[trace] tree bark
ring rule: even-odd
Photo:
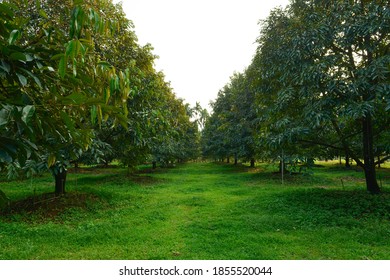
[[[350,168],[351,167],[350,162],[350,158],[348,152],[346,152],[345,162],[346,160],[345,166],[346,168]]]
[[[157,163],[158,162],[154,161],[152,163],[152,168],[155,169],[157,168]]]
[[[66,170],[61,170],[63,171],[60,171],[56,174],[54,175],[55,179],[55,195],[58,196],[64,194],[65,194],[65,187],[67,172]]]
[[[364,164],[364,168],[366,183],[367,191],[373,194],[380,194],[380,189],[376,178],[375,161],[373,145],[372,119],[371,115],[367,115],[362,121],[363,129],[363,142]]]
[[[255,159],[252,158],[250,163],[250,167],[253,168],[255,167]]]

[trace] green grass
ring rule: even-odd
[[[325,167],[316,168],[311,175],[286,176],[283,186],[279,175],[274,173],[276,166],[260,165],[254,170],[247,167],[210,163],[189,163],[170,169],[160,169],[152,173],[145,173],[134,176],[127,176],[127,171],[120,168],[106,169],[86,169],[81,173],[69,173],[67,185],[68,194],[54,205],[50,202],[33,212],[17,212],[0,217],[0,259],[215,259],[390,259],[390,168],[383,168],[378,171],[384,191],[379,197],[366,194],[363,173],[358,170],[346,170],[333,163],[323,163]],[[54,180],[48,175],[31,180],[7,182],[1,182],[1,189],[14,201],[52,191]]]

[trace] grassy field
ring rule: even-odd
[[[102,169],[83,169],[68,175],[67,195],[59,200],[39,202],[41,194],[53,191],[53,180],[49,175],[27,180],[0,183],[0,188],[14,201],[20,201],[19,206],[26,210],[0,215],[0,259],[203,259],[207,260],[216,259],[353,259],[390,259],[390,167],[378,170],[383,192],[380,196],[368,195],[365,190],[364,174],[357,170],[347,170],[333,163],[314,169],[311,175],[286,176],[283,186],[279,174],[274,174],[275,166],[259,165],[255,170],[247,167],[212,163],[188,163],[172,169],[165,169],[128,176],[126,171],[120,168]],[[35,198],[22,201],[34,194]],[[34,203],[40,207],[29,208]]]

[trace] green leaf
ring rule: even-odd
[[[8,45],[13,45],[18,38],[19,38],[21,33],[20,32],[19,30],[13,30],[10,35],[9,38],[8,43],[10,44]]]
[[[82,94],[78,92],[73,92],[73,93],[63,98],[62,103],[65,104],[84,104],[86,100],[86,97]]]
[[[111,68],[113,66],[111,64],[105,61],[101,61],[97,63],[99,64],[97,65],[102,66],[103,69],[107,67],[107,68]]]
[[[70,41],[67,45],[66,50],[66,56],[76,57],[75,56],[75,51],[76,47],[75,44],[75,40]]]
[[[0,158],[2,162],[12,163],[10,162],[12,162],[12,158],[8,153],[1,149],[0,150]]]
[[[106,87],[104,90],[104,99],[106,104],[107,104],[110,98],[110,92]]]
[[[31,119],[32,119],[35,112],[35,107],[31,105],[28,105],[24,107],[22,111],[22,120],[27,126],[31,126]]]
[[[97,112],[99,126],[102,122],[103,118],[102,108],[101,106],[97,106]]]
[[[27,58],[25,54],[20,52],[15,52],[11,54],[10,57],[13,60],[18,60],[22,62],[26,62],[27,60]]]
[[[96,124],[97,112],[97,108],[94,104],[91,108],[91,121],[94,126]]]
[[[10,69],[11,69],[9,64],[3,60],[1,60],[0,69],[2,69],[7,73],[9,74],[10,73]]]
[[[27,70],[23,69],[22,69],[24,73],[25,73],[31,77],[39,87],[40,88],[42,88],[42,85],[38,77],[31,72]]]
[[[66,61],[65,56],[62,56],[59,62],[59,67],[58,71],[61,78],[64,78],[65,77],[66,69]]]
[[[28,54],[26,54],[26,61],[29,62],[33,61],[34,59],[34,57],[32,55]]]
[[[120,114],[119,114],[114,117],[116,117],[116,121],[120,123],[118,124],[120,124],[125,128],[129,127],[128,126],[128,119],[122,115]]]
[[[72,70],[73,68],[73,76],[76,77],[77,75],[77,68],[75,58],[73,64]]]
[[[56,60],[60,59],[64,57],[64,54],[62,53],[58,53],[60,54],[53,55],[51,58],[51,60]]]
[[[72,120],[66,112],[61,111],[60,114],[62,121],[63,119],[66,125],[69,130],[74,130],[75,128],[74,122]]]
[[[44,18],[47,19],[48,19],[48,17],[45,11],[41,9],[39,12],[39,15]]]
[[[7,110],[4,109],[0,110],[0,129],[4,126],[8,124],[9,120],[9,111]]]
[[[84,104],[87,105],[97,105],[97,104],[101,105],[102,101],[102,99],[98,98],[87,98],[89,99],[85,100]]]
[[[17,73],[16,72],[17,78],[18,76],[19,82],[20,82],[22,86],[26,86],[28,81],[27,82],[27,78],[21,74]]]
[[[55,164],[56,158],[57,157],[53,154],[50,154],[48,157],[47,163],[49,167],[51,167]]]
[[[42,89],[42,85],[40,80],[39,79],[39,78],[34,75],[32,75],[32,77],[37,85],[38,85],[38,87]]]

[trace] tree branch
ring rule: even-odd
[[[390,155],[387,156],[375,162],[374,165],[376,165],[381,164],[390,159]]]
[[[334,149],[339,150],[344,150],[344,148],[343,147],[333,146],[335,145],[320,142],[308,140],[306,140],[300,139],[302,140],[298,140],[298,142],[307,143],[311,144],[318,145]]]
[[[345,139],[342,134],[341,130],[338,125],[336,121],[337,120],[332,119],[331,122],[345,150],[349,155],[357,164],[359,166],[363,168],[363,169],[365,168],[365,164],[355,155],[349,147],[345,140]]]

